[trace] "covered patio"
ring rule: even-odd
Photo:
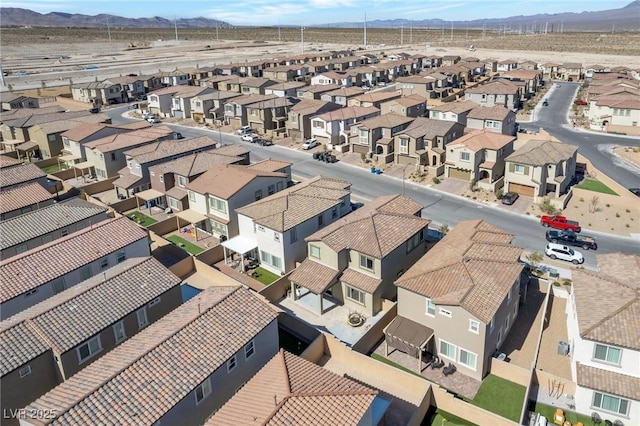
[[[206,216],[196,211],[191,209],[180,211],[174,211],[177,222],[178,229],[185,233],[191,233],[191,231],[187,229],[192,226],[193,232],[193,236],[196,242],[198,241],[198,228],[197,224],[202,222],[208,218]],[[180,218],[188,223],[187,227],[180,227]],[[205,238],[209,236],[208,233]]]
[[[152,207],[158,205],[162,205],[163,203],[157,201],[164,198],[164,193],[153,189],[148,189],[134,194],[136,199],[136,207],[138,211],[141,211],[141,207],[139,201],[141,198],[145,203],[146,207],[149,211],[149,216],[153,215],[152,211]]]
[[[17,157],[20,161],[23,157],[28,160],[35,156],[35,154],[39,147],[38,144],[32,141],[27,141],[16,146],[15,149],[17,153]]]
[[[340,271],[328,267],[307,258],[290,274],[289,279],[291,283],[290,295],[295,303],[301,295],[297,287],[303,287],[309,291],[308,298],[312,294],[317,297],[317,301],[314,305],[317,314],[322,316],[325,311],[324,306],[324,294],[331,286],[335,284]]]
[[[79,163],[76,163],[72,165],[74,170],[74,179],[77,180],[78,176],[78,171],[80,172],[80,176],[82,177],[84,182],[86,183],[86,176],[87,174],[91,175],[91,168],[94,166],[89,162],[87,161]]]
[[[254,241],[239,235],[228,240],[222,242],[225,264],[233,268],[240,267],[241,272],[246,272],[247,267],[251,267],[251,259],[247,262],[244,261],[245,258],[257,259],[257,243]],[[240,259],[234,259],[234,253],[240,254]],[[228,258],[227,249],[232,252]]]
[[[398,316],[383,330],[385,338],[384,344],[385,346],[385,357],[389,357],[389,346],[395,349],[410,355],[418,360],[417,371],[421,372],[423,365],[423,355],[429,343],[433,340],[435,330],[403,317]]]

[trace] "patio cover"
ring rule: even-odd
[[[221,245],[226,248],[243,255],[249,252],[254,249],[258,246],[256,242],[245,237],[239,235],[228,240],[221,242]]]
[[[434,330],[430,328],[398,315],[384,330],[385,338],[385,342],[392,347],[417,358],[434,334]]]
[[[180,218],[183,219],[192,224],[198,223],[205,220],[208,217],[192,209],[188,209],[183,211],[175,211],[175,215]]]
[[[87,161],[71,165],[77,169],[82,170],[87,169],[92,167],[93,165],[91,162]]]
[[[161,197],[165,194],[161,192],[153,189],[149,189],[136,193],[135,196],[146,201],[152,200]]]
[[[64,155],[57,157],[58,162],[62,162],[66,163],[72,161],[82,158],[69,153],[68,155]]]
[[[33,149],[38,148],[38,144],[32,141],[26,141],[28,142],[20,143],[22,144],[16,146],[15,149],[18,150],[23,151],[27,151]]]
[[[297,285],[303,287],[316,294],[321,294],[335,281],[339,271],[323,265],[308,258],[307,258],[289,275],[289,280]]]

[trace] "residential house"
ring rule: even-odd
[[[10,362],[2,364],[0,383],[4,389],[13,389],[1,395],[3,408],[16,410],[24,407],[86,367],[123,342],[179,306],[182,300],[179,279],[153,257],[128,259],[98,275],[90,278],[18,314],[0,322],[0,339],[3,343],[3,348],[11,350]],[[3,426],[8,419],[6,414],[3,419]],[[18,424],[17,420],[6,424]]]
[[[266,67],[266,62],[262,60],[257,60],[255,61],[247,61],[243,63],[238,63],[238,69],[241,76],[248,77],[262,77],[262,72]]]
[[[317,231],[306,238],[308,257],[288,276],[291,283],[290,297],[296,300],[305,290],[318,297],[317,316],[324,313],[323,300],[327,295],[334,301],[371,317],[382,310],[383,301],[396,299],[396,287],[392,283],[415,263],[426,251],[425,239],[430,221],[421,217],[422,205],[410,198],[397,194],[377,198],[359,209]]]
[[[614,89],[595,98],[590,99],[588,113],[590,128],[594,130],[598,130],[608,132],[618,132],[630,135],[640,135],[640,101],[638,97],[640,93],[640,89],[626,88]]]
[[[362,94],[365,92],[365,89],[358,87],[341,87],[341,88],[330,91],[322,94],[320,98],[323,101],[336,103],[344,107],[348,105],[349,99],[353,98]]]
[[[442,66],[442,56],[434,55],[428,55],[425,61],[424,59],[423,61],[425,65],[425,68],[437,68],[441,66]]]
[[[543,82],[543,72],[540,70],[535,70],[515,69],[507,72],[501,73],[498,79],[506,79],[513,82],[524,82],[524,87],[522,92],[522,96],[527,99],[533,97],[539,90]]]
[[[177,71],[188,75],[188,85],[197,86],[201,86],[201,82],[205,79],[211,77],[215,72],[215,67],[200,67],[197,63],[196,67],[192,67],[182,68]]]
[[[40,102],[39,98],[14,94],[15,93],[9,92],[2,92],[0,95],[0,104],[2,111],[5,111],[23,108],[40,108]]]
[[[378,391],[347,377],[337,374],[281,349],[259,372],[238,390],[232,398],[209,419],[205,426],[228,426],[247,425],[257,422],[268,424],[284,419],[293,424],[316,424],[353,426],[377,424],[376,411],[378,397]],[[280,402],[276,406],[272,406],[274,399]],[[344,392],[337,391],[344,388]],[[340,392],[340,396],[335,395]]]
[[[80,198],[73,198],[68,200],[47,206],[0,222],[0,234],[2,238],[0,242],[0,258],[5,259],[58,239],[78,230],[93,225],[110,218],[103,207],[86,201]]]
[[[403,96],[394,100],[381,104],[381,114],[393,113],[410,117],[423,117],[428,115],[427,104],[427,99],[420,95],[414,94],[415,95]]]
[[[146,93],[156,90],[163,87],[162,82],[160,78],[154,75],[138,75],[138,77],[143,83],[144,88]]]
[[[516,135],[517,127],[515,112],[500,105],[496,105],[491,107],[485,106],[478,106],[472,109],[467,115],[467,129],[486,129],[492,132],[508,135]]]
[[[224,90],[222,86],[226,86],[223,83],[234,80],[233,81],[237,80],[237,75],[214,75],[214,76],[204,79],[200,82],[201,86],[206,87],[212,88],[216,90]]]
[[[298,89],[296,97],[300,99],[313,99],[320,100],[322,95],[325,93],[333,91],[342,87],[338,85],[310,85]]]
[[[400,91],[393,91],[391,92],[374,92],[364,93],[348,100],[347,106],[357,106],[364,107],[373,106],[377,108],[382,109],[382,105],[396,100],[400,99],[402,95]]]
[[[123,95],[123,102],[127,102],[138,99],[145,94],[145,88],[143,79],[137,76],[124,76],[120,77],[110,78],[104,81],[104,83],[120,84]]]
[[[149,167],[149,175],[152,190],[157,191],[157,198],[161,198],[163,193],[165,199],[160,201],[160,205],[169,207],[175,212],[184,211],[190,208],[186,186],[207,171],[217,165],[244,164],[249,165],[249,150],[237,145],[226,145],[216,149],[197,153],[181,157]]]
[[[519,62],[517,68],[525,70],[537,70],[538,68],[538,64],[534,61],[528,60],[524,60],[526,61]]]
[[[177,86],[170,86],[161,88],[149,93],[147,97],[148,103],[148,111],[153,114],[162,117],[171,116],[171,112],[173,105],[173,97],[180,92],[180,88]]]
[[[66,131],[61,134],[63,148],[61,154],[70,155],[82,161],[87,160],[84,144],[96,140],[117,134],[129,132],[135,130],[152,127],[152,124],[146,121],[136,121],[128,123],[115,125],[103,123],[90,123],[80,126],[76,126]]]
[[[342,107],[337,104],[314,99],[307,99],[305,98],[291,107],[289,111],[288,119],[285,124],[288,136],[297,139],[307,139],[312,137],[311,118],[325,113],[326,112],[334,111]]]
[[[500,72],[505,72],[513,70],[517,68],[518,64],[517,60],[509,59],[501,61],[500,60],[497,64],[497,71]]]
[[[172,71],[161,71],[153,75],[160,80],[162,86],[167,87],[171,86],[188,85],[189,83],[189,73],[181,70],[176,70]]]
[[[199,95],[191,98],[191,118],[195,121],[201,123],[212,123],[220,124],[224,118],[224,106],[226,101],[242,96],[237,93],[225,91],[215,91],[210,93]]]
[[[7,259],[0,261],[0,275],[3,285],[0,295],[1,318],[5,319],[22,311],[93,276],[101,273],[111,266],[122,262],[128,258],[150,256],[148,232],[125,217],[110,219],[77,231],[66,236]]]
[[[319,74],[312,76],[310,81],[312,85],[336,85],[344,87],[349,87],[354,85],[354,81],[353,77],[345,72],[330,71],[326,71]]]
[[[492,80],[494,81],[465,90],[465,99],[470,100],[482,106],[491,106],[500,105],[512,110],[516,110],[520,107],[521,101],[521,91],[519,87],[511,81],[499,80]]]
[[[127,166],[118,171],[119,178],[113,182],[116,192],[120,196],[121,194],[128,198],[136,193],[150,188],[149,167],[164,162],[169,161],[196,153],[215,149],[218,143],[206,135],[201,137],[179,140],[163,140],[143,145],[123,152]],[[154,202],[163,207],[163,197],[157,193],[158,198],[154,198]]]
[[[277,81],[258,77],[252,77],[250,78],[245,78],[240,80],[240,93],[245,95],[254,94],[258,94],[265,95],[265,89],[278,83]]]
[[[236,166],[227,164],[217,164],[200,176],[186,185],[186,189],[189,195],[189,208],[200,215],[201,220],[198,226],[206,232],[222,239],[227,239],[237,236],[239,232],[238,218],[236,210],[264,197],[267,197],[288,187],[291,181],[291,163],[269,159],[249,165]]]
[[[216,66],[220,74],[226,76],[233,76],[240,75],[240,70],[238,64],[234,64],[230,63],[228,64],[224,64],[218,65]]]
[[[187,88],[183,88],[173,95],[170,116],[178,118],[191,118],[191,100],[193,97],[205,95],[213,92],[214,90],[209,88],[198,86],[191,86]]]
[[[48,180],[45,172],[33,163],[24,163],[20,161],[16,162],[4,160],[3,159],[0,170],[0,189],[5,190],[14,186],[21,185],[28,183],[37,183],[46,189]]]
[[[308,65],[304,64],[293,64],[291,65],[284,65],[264,68],[262,72],[263,77],[273,80],[284,82],[298,80],[305,80],[308,76],[309,72]]]
[[[446,176],[467,181],[484,189],[495,191],[503,186],[505,169],[505,160],[513,151],[513,143],[516,136],[499,134],[484,130],[475,130],[465,135],[448,145],[446,155],[445,172]]]
[[[278,97],[295,98],[297,97],[298,90],[307,87],[304,82],[284,82],[280,83],[277,83],[269,86],[264,89],[264,93],[268,95],[271,94],[278,96]]]
[[[574,179],[576,166],[578,146],[547,140],[534,140],[527,141],[524,146],[516,150],[505,159],[506,164],[504,184],[505,191],[514,192],[524,196],[532,197],[536,203],[550,194],[556,198],[566,193]]]
[[[379,58],[374,54],[364,54],[359,58],[361,58],[363,65],[374,64],[376,64],[380,62]]]
[[[311,135],[322,143],[337,145],[348,147],[349,138],[351,132],[350,127],[355,123],[380,115],[379,109],[372,107],[346,107],[327,112],[311,118]]]
[[[286,133],[286,123],[290,109],[293,103],[289,98],[275,97],[267,100],[263,100],[250,104],[245,105],[247,116],[248,125],[257,132],[264,135],[270,136],[282,134]]]
[[[87,168],[93,169],[93,174],[100,180],[105,180],[118,175],[118,171],[126,166],[126,159],[123,152],[147,144],[167,139],[171,139],[175,136],[173,130],[166,126],[161,125],[144,128],[124,133],[120,133],[94,140],[90,142],[84,143],[86,158]]]
[[[363,62],[361,58],[351,54],[346,56],[338,57],[331,59],[330,61],[333,66],[333,69],[337,71],[346,71],[347,69],[357,67],[363,65]]]
[[[278,351],[278,335],[277,314],[271,307],[249,291],[240,287],[225,287],[215,286],[209,288],[126,341],[69,379],[27,406],[26,417],[21,423],[26,426],[41,425],[41,420],[29,413],[53,413],[49,421],[72,425],[121,423],[126,424],[203,424],[211,413],[216,411],[235,394],[236,390],[253,377]],[[109,396],[113,389],[130,389],[137,389],[133,392],[122,392],[116,399]]]
[[[552,80],[557,78],[558,76],[558,72],[559,64],[550,62],[546,62],[546,63],[539,64],[538,68],[542,70],[543,75],[543,79],[548,80]]]
[[[467,119],[469,112],[478,106],[478,104],[472,101],[466,100],[453,102],[443,103],[439,105],[429,107],[429,118],[437,120],[452,121],[467,126]]]
[[[278,97],[274,95],[257,95],[254,94],[250,95],[244,95],[228,100],[224,106],[224,115],[225,123],[231,125],[235,128],[238,128],[249,124],[248,115],[248,105],[266,101],[271,99],[275,99]]]
[[[435,91],[436,87],[436,78],[432,76],[415,75],[413,76],[400,77],[397,81],[401,84],[402,94],[404,96],[418,95],[430,99],[434,99],[440,95]]]
[[[458,223],[452,230],[399,278],[396,282],[398,289],[397,316],[385,330],[386,345],[419,358],[425,352],[457,367],[457,374],[463,374],[481,381],[488,373],[492,355],[502,346],[518,315],[520,288],[524,266],[519,260],[524,249],[511,245],[514,236],[482,220],[471,220]]]
[[[285,274],[294,269],[297,262],[302,262],[306,256],[306,244],[304,239],[321,228],[335,221],[351,211],[350,200],[350,182],[318,176],[307,181],[275,193],[236,210],[238,218],[239,235],[221,243],[224,248],[235,252],[241,251],[240,256],[249,253],[257,254],[262,267],[277,274]]]
[[[442,57],[442,66],[449,66],[454,65],[460,61],[462,57],[455,55],[446,55]]]
[[[497,67],[498,61],[494,59],[489,58],[480,61],[484,63],[487,73],[490,74],[496,73],[498,71]]]
[[[571,291],[566,305],[567,329],[572,380],[576,385],[574,399],[576,412],[588,415],[595,413],[610,422],[632,425],[640,423],[640,343],[638,338],[640,331],[636,320],[640,311],[640,293],[637,284],[640,280],[640,257],[636,255],[625,255],[618,252],[598,256],[599,273],[583,270],[572,271]]]
[[[127,97],[126,92],[124,92],[121,84],[117,83],[113,83],[108,80],[101,82],[93,82],[74,84],[71,88],[71,93],[74,100],[81,102],[89,103],[94,106],[100,106],[127,102]]]
[[[350,128],[351,132],[350,143],[352,152],[367,154],[384,163],[388,163],[393,162],[395,149],[393,141],[395,135],[403,131],[413,122],[414,118],[392,113],[376,116],[354,124]]]
[[[54,201],[54,196],[44,187],[39,183],[34,181],[4,188],[0,188],[0,222],[19,215],[51,205]],[[4,175],[4,170],[0,172],[0,176]]]
[[[581,63],[572,63],[569,62],[561,64],[558,68],[558,76],[561,80],[570,81],[579,81],[584,78],[583,67]]]
[[[397,133],[393,138],[394,148],[394,160],[396,164],[404,164],[428,166],[430,171],[439,176],[443,174],[446,155],[447,144],[462,136],[464,132],[464,126],[456,122],[429,119],[424,117],[418,117],[405,129]]]

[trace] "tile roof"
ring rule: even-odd
[[[352,98],[361,102],[377,102],[401,98],[401,91],[394,91],[392,92],[367,92]]]
[[[71,119],[84,116],[88,116],[92,114],[87,111],[61,111],[51,112],[44,114],[37,112],[37,109],[30,109],[28,110],[35,110],[29,115],[7,119],[3,117],[3,123],[9,127],[22,128],[29,127],[40,124],[56,121]]]
[[[424,117],[417,117],[407,128],[396,134],[399,135],[407,135],[413,138],[418,138],[422,137],[427,140],[432,140],[439,136],[443,136],[449,132],[454,127],[458,125],[457,122],[433,119],[431,119]]]
[[[277,319],[277,313],[266,303],[260,300],[249,291],[240,287],[211,287],[120,345],[29,405],[28,411],[49,410],[58,416],[50,422],[55,425],[111,424],[116,418],[120,424],[153,424],[169,411],[246,344],[252,338]]]
[[[155,165],[150,167],[149,171],[159,174],[172,173],[182,176],[188,177],[200,175],[218,164],[234,164],[243,160],[241,156],[226,155],[218,153],[218,150],[210,150],[189,155]]]
[[[635,401],[640,400],[640,378],[625,374],[605,370],[578,363],[576,365],[577,382],[578,386],[584,387],[595,390],[622,397],[631,399]]]
[[[350,268],[345,269],[340,277],[340,281],[344,282],[349,285],[371,294],[375,292],[382,283],[382,279],[376,278]]]
[[[121,217],[110,220],[104,221],[92,226],[0,262],[0,280],[3,284],[0,290],[0,302],[5,302],[43,284],[62,276],[100,258],[123,248],[139,240],[148,238],[147,231],[139,227],[126,217]],[[38,265],[37,269],[32,265]]]
[[[10,157],[6,155],[0,155],[0,169],[4,169],[8,167],[11,167],[22,164],[25,162],[16,158]]]
[[[518,261],[524,249],[510,245],[513,236],[482,220],[462,221],[395,282],[397,286],[430,298],[437,304],[448,305],[459,305],[485,323],[489,323],[522,272],[523,264]]]
[[[624,283],[612,277],[601,274],[580,270],[572,271],[573,285],[573,295],[575,303],[579,333],[582,338],[640,351],[640,284],[640,269],[636,269],[636,275],[634,280]]]
[[[286,178],[287,174],[279,172],[265,171],[258,169],[240,165],[234,165],[218,164],[213,167],[191,182],[187,185],[187,189],[191,190],[200,194],[210,194],[222,199],[226,200],[230,198],[245,187],[251,182],[259,177],[270,178]]]
[[[130,189],[140,181],[142,181],[143,177],[132,173],[127,167],[126,167],[118,171],[119,175],[118,179],[112,182],[114,186],[124,189]]]
[[[98,114],[93,114],[70,119],[64,118],[58,120],[40,124],[33,126],[35,130],[38,128],[45,134],[49,134],[62,133],[78,126],[83,126],[87,124],[102,123],[109,121],[111,118],[106,114],[100,113]]]
[[[306,258],[289,276],[290,281],[307,289],[316,294],[322,294],[329,286],[335,282],[340,271],[329,267],[315,261],[310,258]]]
[[[251,94],[247,95],[243,95],[232,99],[228,102],[235,104],[243,106],[251,104],[260,102],[264,102],[268,100],[277,98],[277,96],[272,94],[268,95],[256,94]]]
[[[267,158],[267,159],[245,166],[249,169],[262,171],[273,172],[277,172],[288,167],[292,167],[292,163],[280,160],[276,160],[271,158]]]
[[[616,278],[621,281],[632,285],[635,283],[634,287],[640,289],[640,255],[617,253],[610,253],[606,254],[601,254],[597,255],[598,269],[601,274],[607,275]]]
[[[19,184],[36,180],[45,177],[46,175],[39,167],[32,163],[26,163],[3,168],[0,174],[0,188],[7,188]]]
[[[350,193],[350,183],[346,181],[320,176],[311,179],[240,208],[236,212],[253,219],[258,224],[279,232],[283,232],[304,222],[332,208],[341,204],[343,198]]]
[[[275,97],[275,98],[264,100],[259,101],[251,104],[247,104],[246,107],[251,108],[263,109],[267,108],[271,108],[288,107],[293,105],[292,101],[285,97]]]
[[[421,230],[428,226],[430,220],[415,215],[421,211],[423,206],[413,199],[397,194],[379,197],[368,204],[319,230],[305,239],[307,242],[321,241],[336,252],[348,248],[379,259],[383,258]]]
[[[427,99],[424,97],[417,94],[413,94],[408,96],[403,96],[400,98],[393,101],[395,103],[407,107],[423,104],[426,105]]]
[[[468,113],[467,118],[474,119],[489,120],[504,120],[510,114],[514,113],[510,110],[500,105],[490,106],[492,107],[479,106],[475,107]]]
[[[128,259],[121,263],[68,289],[49,298],[44,301],[5,320],[0,323],[0,333],[4,333],[20,324],[25,324],[29,330],[36,333],[40,340],[57,354],[64,353],[165,293],[172,288],[179,285],[181,281],[154,257]]]
[[[244,80],[241,84],[243,87],[252,87],[257,88],[265,86],[271,86],[279,82],[270,79],[257,77],[253,77],[255,78],[248,78]]]
[[[207,136],[200,136],[200,137],[178,140],[164,140],[147,144],[130,150],[124,151],[124,154],[133,158],[140,164],[151,162],[168,158],[187,153],[191,151],[200,150],[204,151],[215,148],[218,142]]]
[[[448,112],[452,112],[457,114],[470,111],[479,106],[478,104],[469,100],[460,101],[452,102],[430,107],[429,110],[431,111]]]
[[[365,92],[365,89],[355,86],[351,86],[347,87],[343,86],[339,88],[332,91],[326,92],[325,94],[333,97],[338,96],[351,97],[356,96]]]
[[[84,144],[85,148],[94,149],[102,153],[129,148],[153,142],[157,140],[166,138],[173,134],[173,130],[164,124],[152,127],[140,129],[129,132],[117,134],[98,139]]]
[[[50,350],[50,346],[31,328],[22,321],[12,326],[5,326],[5,320],[0,325],[0,348],[2,348],[2,356],[0,356],[0,376],[4,376],[9,373],[22,366],[31,360]]]
[[[310,85],[299,89],[299,91],[305,92],[316,93],[321,93],[330,92],[338,89],[343,86],[336,84],[331,84],[329,85]]]
[[[340,376],[293,354],[281,350],[273,358],[209,419],[205,426],[282,425],[286,424],[309,425],[360,425],[364,415],[370,408],[378,392],[347,377]]]
[[[43,202],[51,200],[54,196],[45,189],[42,185],[37,182],[32,182],[6,188],[0,189],[0,213],[3,214],[37,204]]]
[[[512,82],[508,80],[495,80],[488,83],[471,88],[465,90],[465,93],[476,94],[514,94],[518,91],[518,87]]]
[[[314,117],[314,118],[323,120],[327,122],[336,121],[340,121],[352,119],[359,119],[371,115],[375,114],[379,115],[380,111],[379,109],[373,106],[367,107],[354,106],[350,106],[327,112],[320,115]]]
[[[501,77],[515,78],[519,78],[532,80],[542,74],[542,70],[531,70],[521,69],[517,68],[500,74]]]
[[[126,130],[133,130],[152,127],[152,124],[144,120],[140,121],[136,121],[129,123],[117,125],[112,125],[100,122],[101,123],[86,123],[82,125],[73,127],[60,135],[72,141],[78,142],[83,140],[106,128]]]
[[[7,120],[15,118],[25,117],[33,115],[37,115],[48,114],[66,111],[62,106],[56,104],[56,105],[38,108],[20,108],[14,109],[7,111],[2,111],[2,117],[0,118],[0,122],[6,123]],[[8,92],[2,92],[4,94]]]
[[[497,150],[505,146],[509,143],[513,142],[516,138],[515,136],[499,134],[490,131],[486,129],[477,129],[457,139],[449,144],[450,147],[459,146],[464,146],[470,150],[476,152],[485,149]]]
[[[15,246],[92,217],[97,216],[105,212],[105,208],[78,198],[74,198],[69,200],[41,208],[0,222],[0,250],[4,250],[10,247]]]
[[[556,164],[561,161],[570,159],[578,150],[578,146],[553,141],[535,140],[530,140],[520,148],[508,156],[505,161],[513,162],[537,166],[543,166],[547,164]]]
[[[357,124],[359,128],[369,128],[367,129],[385,128],[392,129],[398,126],[402,126],[412,122],[414,119],[414,117],[410,117],[403,115],[392,113],[385,114],[366,119]]]

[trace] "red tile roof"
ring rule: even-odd
[[[3,214],[7,213],[30,206],[48,201],[52,199],[53,195],[46,190],[42,185],[37,182],[33,182],[20,185],[13,186],[0,190],[0,213]]]

